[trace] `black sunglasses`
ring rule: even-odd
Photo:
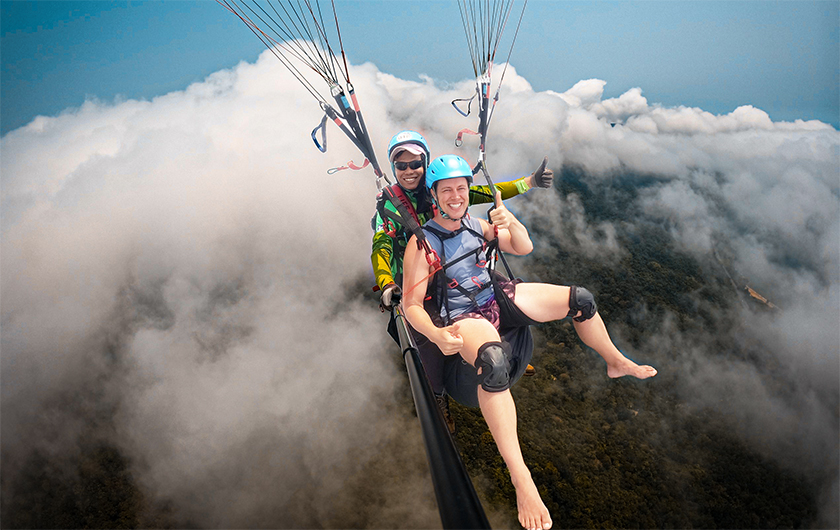
[[[394,165],[397,170],[403,171],[409,168],[413,170],[420,169],[423,165],[423,160],[414,160],[409,162],[398,161],[394,162]]]

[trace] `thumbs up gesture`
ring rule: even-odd
[[[495,199],[496,203],[496,207],[489,212],[490,222],[499,229],[507,229],[516,220],[512,213],[506,208],[501,199],[501,193],[497,190]]]

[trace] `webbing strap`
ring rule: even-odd
[[[471,105],[473,100],[476,96],[474,93],[473,96],[469,98],[460,98],[452,100],[451,104],[463,117],[468,117],[471,111]],[[465,112],[459,108],[456,102],[464,102],[464,101],[468,102],[467,111]]]
[[[483,233],[478,232],[467,226],[462,224],[457,230],[448,232],[444,232],[434,228],[430,226],[425,226],[424,229],[434,234],[442,241],[453,238],[454,237],[465,231],[467,231],[471,233],[477,237],[483,240],[486,245],[489,242],[484,238]]]
[[[476,260],[477,266],[480,262],[479,257],[480,253],[485,250],[484,246],[479,247],[456,258],[448,261],[442,264],[442,268],[445,269],[452,266],[469,257],[474,256]]]
[[[396,239],[398,234],[396,229],[397,225],[402,226],[402,216],[383,207],[382,208],[378,208],[380,216],[382,217],[386,228],[385,232],[391,237]]]
[[[412,233],[417,239],[418,249],[423,250],[430,265],[434,267],[437,262],[439,265],[439,259],[436,253],[431,248],[426,240],[425,234],[419,223],[419,218],[412,204],[398,184],[394,184],[383,188],[384,197],[396,208],[399,217],[395,218],[391,215],[388,216],[398,222]],[[383,207],[383,213],[388,211]]]
[[[352,160],[348,161],[346,165],[333,168],[327,170],[327,174],[331,175],[343,170],[351,169],[352,170],[360,170],[366,168],[371,162],[366,158],[361,166],[356,165]]]
[[[325,113],[319,125],[314,128],[311,133],[311,137],[317,148],[323,153],[325,153],[327,149],[326,132],[325,126],[328,117]],[[320,129],[321,142],[319,142],[317,138],[317,134]]]
[[[458,132],[455,141],[455,147],[461,147],[463,144],[463,137],[465,134],[470,135],[478,135],[478,133],[468,128],[465,128]]]
[[[396,208],[401,215],[403,214],[399,207],[398,203],[402,205],[409,216],[417,226],[421,233],[422,229],[419,228],[420,224],[419,218],[412,204],[402,189],[398,184],[394,184],[385,188],[384,191],[387,197]],[[412,233],[417,234],[415,230],[411,229]]]

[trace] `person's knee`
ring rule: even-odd
[[[510,346],[506,343],[494,341],[484,343],[479,347],[476,364],[477,368],[481,368],[480,381],[481,387],[488,392],[501,392],[510,388],[510,382],[511,378],[510,371],[510,356],[508,350]]]
[[[585,288],[577,286],[571,286],[569,298],[569,311],[566,317],[576,315],[579,311],[581,315],[572,319],[578,322],[583,322],[593,317],[597,311],[597,307],[593,294]]]

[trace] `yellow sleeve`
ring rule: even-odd
[[[523,177],[513,181],[495,183],[496,189],[501,192],[502,199],[505,200],[518,195],[528,189],[525,179],[527,177]],[[482,185],[480,186],[471,186],[469,196],[471,204],[492,203],[495,195],[490,193],[489,186]]]
[[[393,239],[382,230],[378,230],[373,234],[371,261],[377,285],[381,288],[390,283],[395,283],[391,268],[391,257],[393,253]]]

